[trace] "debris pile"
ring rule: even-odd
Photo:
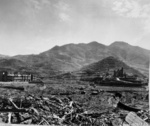
[[[19,124],[23,124],[50,125],[57,125],[66,126],[70,125],[79,126],[102,126],[100,125],[107,126],[118,126],[124,122],[125,118],[125,117],[127,113],[120,111],[119,112],[109,111],[101,113],[90,112],[84,109],[82,105],[83,104],[78,103],[74,101],[69,97],[62,98],[58,98],[54,96],[44,97],[37,97],[33,95],[27,95],[29,96],[13,97],[9,97],[1,96],[0,99],[0,120],[4,123]],[[148,111],[140,111],[140,112],[136,114],[146,121],[150,120],[148,119],[149,118]]]

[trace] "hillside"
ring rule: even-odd
[[[113,43],[108,47],[110,51],[114,54],[115,54],[115,56],[122,60],[130,66],[131,66],[146,75],[146,74],[148,75],[149,62],[150,50],[148,50],[141,48],[137,46],[133,46],[128,44],[124,42],[115,42]]]
[[[149,57],[150,51],[136,46],[132,46],[124,42],[115,42],[108,46],[99,43],[95,41],[87,44],[79,43],[81,44],[69,44],[61,46],[56,46],[51,49],[41,53],[37,55],[19,55],[12,57],[6,58],[8,62],[12,62],[12,58],[13,60],[13,64],[9,64],[7,67],[9,66],[9,68],[21,71],[28,70],[41,76],[47,77],[52,76],[58,74],[64,73],[81,69],[82,67],[101,60],[107,57],[112,56],[118,58],[128,65],[133,67],[137,69],[145,75],[148,76],[149,61]],[[1,62],[3,62],[3,57],[1,60],[0,58],[1,67],[2,68],[6,68],[5,63],[2,63]]]
[[[27,65],[25,62],[23,62],[20,60],[15,59],[11,58],[10,59],[8,58],[4,59],[1,59],[0,62],[0,71],[4,71],[2,70],[6,71],[17,72],[30,73],[34,73],[32,74],[37,73],[33,70],[32,66]]]
[[[123,68],[124,70],[124,72],[128,73],[126,74],[138,75],[139,77],[143,77],[143,75],[138,71],[131,67],[127,65],[122,61],[118,59],[111,56],[106,58],[105,58],[102,60],[95,63],[89,64],[91,65],[86,66],[81,69],[81,72],[87,75],[91,75],[89,76],[96,75],[101,75],[105,73],[109,72],[113,73],[115,69],[116,70],[119,70],[117,69]]]
[[[7,58],[10,56],[0,54],[0,59]]]

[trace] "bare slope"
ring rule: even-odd
[[[41,75],[42,76],[50,76],[56,74],[58,74],[70,71],[78,70],[82,68],[82,67],[101,60],[109,56],[111,56],[116,57],[120,59],[128,65],[133,67],[137,69],[143,73],[148,76],[149,58],[150,51],[139,47],[133,46],[130,45],[124,42],[115,42],[112,44],[108,46],[99,43],[95,41],[87,44],[79,43],[81,44],[69,44],[62,46],[56,46],[53,48],[37,55],[20,55],[12,57],[7,58],[7,62],[13,62],[10,60],[18,60],[13,65],[9,63],[9,67],[16,70],[25,70],[23,69],[19,69],[20,67],[19,66],[22,65],[22,67],[26,68]],[[1,69],[7,67],[3,64],[1,64]],[[19,65],[18,65],[18,61],[20,61]],[[0,59],[1,63],[2,59]]]
[[[88,74],[93,75],[100,74],[98,75],[108,72],[113,72],[115,70],[119,69],[123,67],[124,71],[125,72],[129,74],[141,76],[139,77],[143,77],[143,76],[140,72],[129,66],[122,61],[118,59],[111,56],[106,58],[105,58],[102,60],[95,63],[93,63],[89,65],[82,68],[81,71],[84,73],[90,73]]]
[[[150,50],[148,50],[141,48],[137,46],[133,46],[128,44],[124,42],[115,42],[108,47],[110,51],[114,54],[120,59],[127,63],[129,65],[138,70],[142,72],[143,74],[148,75],[149,62]]]

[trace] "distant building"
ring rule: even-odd
[[[115,70],[114,71],[114,75],[112,76],[117,77],[124,77],[125,73],[124,74],[123,66],[121,69]]]
[[[17,81],[22,82],[28,82],[33,81],[34,78],[32,74],[22,74],[18,73],[16,74],[12,72],[8,73],[10,72],[4,71],[0,71],[0,81],[7,82],[11,81],[15,81],[19,82]]]
[[[8,73],[7,71],[0,71],[0,81],[4,81],[3,82],[7,81],[7,77]]]

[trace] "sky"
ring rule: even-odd
[[[150,10],[150,0],[0,0],[0,54],[8,55],[12,56],[22,54],[20,55],[33,54],[38,54],[47,50],[48,50],[57,45],[60,46],[65,44],[74,43],[88,43],[92,41],[96,41],[103,44],[108,45],[116,41],[124,41],[132,45],[139,46],[143,48],[150,49]]]

